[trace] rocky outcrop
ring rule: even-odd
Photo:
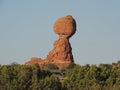
[[[37,64],[41,65],[48,63],[51,63],[57,65],[59,67],[63,66],[67,66],[72,63],[74,63],[72,52],[72,49],[70,44],[69,39],[76,31],[76,23],[72,16],[70,15],[60,18],[55,22],[54,27],[54,32],[59,35],[59,39],[54,42],[54,46],[53,50],[50,51],[45,60],[41,60],[40,58],[33,58],[29,61],[25,63],[28,65],[32,65],[30,64],[39,63]]]
[[[51,51],[50,52],[47,57],[46,60],[47,62],[55,64],[58,66],[59,64],[59,66],[64,65],[64,66],[70,64],[71,62],[75,62],[73,60],[72,49],[68,39],[64,38],[60,38],[56,41],[55,41],[54,45],[54,49]]]
[[[44,64],[44,60],[40,59],[42,58],[32,57],[29,61],[24,64],[29,65],[36,64],[36,63],[40,65],[40,66]]]
[[[76,23],[72,16],[70,15],[60,18],[55,22],[54,27],[54,32],[60,36],[61,38],[63,36],[69,38],[67,37],[71,37],[76,31]]]

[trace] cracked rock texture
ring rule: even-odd
[[[54,46],[53,50],[50,51],[46,58],[46,59],[43,60],[39,58],[30,58],[32,59],[24,64],[30,65],[36,63],[38,63],[40,66],[47,63],[51,63],[57,65],[58,67],[67,66],[71,64],[72,63],[74,63],[72,52],[71,43],[70,45],[69,39],[76,31],[76,23],[74,19],[71,15],[69,15],[58,19],[54,24],[54,32],[59,35],[59,39],[54,42]]]

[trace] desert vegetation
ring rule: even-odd
[[[57,68],[58,67],[52,64],[44,65],[43,67],[39,67],[38,63],[30,66],[28,65],[18,65],[20,64],[14,65],[16,64],[10,65],[0,65],[0,90],[120,90],[120,61],[119,61],[116,63],[109,64],[91,65],[87,64],[82,66],[80,65],[72,64],[67,67]]]

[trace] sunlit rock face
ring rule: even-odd
[[[50,52],[46,59],[48,62],[51,62],[57,65],[68,65],[72,62],[74,62],[72,53],[72,49],[70,43],[69,44],[69,39],[76,31],[76,25],[75,21],[72,16],[69,15],[58,19],[54,24],[54,32],[59,35],[59,39],[54,42],[54,47],[52,51],[50,51]]]
[[[74,19],[71,15],[69,15],[58,19],[54,24],[54,32],[57,33],[60,37],[64,36],[62,37],[67,37],[67,38],[72,36],[76,31],[76,23]]]
[[[38,63],[40,66],[47,63],[51,63],[57,65],[58,67],[67,66],[71,64],[72,63],[74,63],[72,52],[71,43],[70,45],[69,39],[76,31],[76,23],[74,19],[71,15],[69,15],[58,19],[54,24],[54,32],[59,35],[58,41],[57,39],[54,43],[54,47],[53,50],[50,51],[46,58],[47,59],[42,60],[39,58],[33,58],[29,61],[25,63],[28,65],[31,65],[32,63],[35,64],[33,63]]]

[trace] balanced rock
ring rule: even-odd
[[[55,22],[54,27],[54,32],[59,35],[59,39],[54,42],[54,46],[53,50],[50,51],[46,58],[47,59],[42,60],[39,58],[33,58],[29,61],[25,63],[28,65],[32,65],[30,64],[38,63],[40,66],[47,63],[51,63],[57,65],[58,67],[67,66],[71,64],[72,63],[74,63],[72,52],[71,43],[70,45],[69,39],[76,31],[76,23],[74,19],[71,15],[70,15],[60,18]]]
[[[73,35],[76,31],[76,23],[72,16],[70,15],[60,18],[55,22],[54,27],[54,32],[58,34],[59,35],[61,36],[59,37],[64,36],[69,37]]]
[[[58,66],[66,66],[73,62],[74,62],[72,53],[72,49],[70,44],[69,41],[69,37],[71,37],[76,31],[76,25],[75,21],[72,16],[68,15],[68,16],[63,17],[57,20],[54,25],[54,32],[58,34],[59,35],[59,39],[56,41],[55,41],[53,50],[51,51],[50,52],[46,59],[47,61],[47,62],[55,64]]]

